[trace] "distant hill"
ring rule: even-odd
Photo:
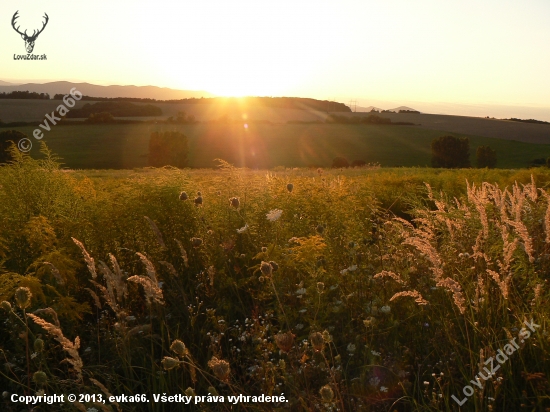
[[[0,86],[14,86],[17,84],[13,83],[7,82],[0,80]]]
[[[109,98],[121,97],[138,98],[145,98],[161,100],[169,100],[190,98],[211,97],[214,95],[204,91],[179,90],[154,86],[121,86],[117,85],[103,86],[86,83],[75,83],[63,81],[40,84],[31,83],[16,85],[11,84],[5,85],[6,82],[0,82],[0,92],[25,91],[40,93],[47,93],[51,96],[58,94],[67,94],[74,87],[84,95]]]

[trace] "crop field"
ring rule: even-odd
[[[214,158],[222,158],[237,166],[245,166],[251,168],[271,168],[282,165],[292,167],[329,167],[336,156],[342,156],[351,161],[357,159],[372,163],[380,163],[383,167],[408,166],[429,166],[431,161],[431,140],[447,133],[413,126],[394,126],[327,124],[272,124],[250,123],[246,129],[243,124],[221,124],[203,123],[192,125],[143,124],[57,126],[45,134],[44,140],[53,151],[63,158],[66,166],[73,168],[108,168],[112,169],[142,167],[148,165],[148,144],[151,133],[155,131],[172,130],[181,131],[189,137],[189,166],[195,168],[212,167]],[[498,168],[515,168],[528,167],[533,159],[550,156],[550,145],[534,144],[475,136],[469,136],[473,166],[475,163],[475,151],[478,145],[489,145],[497,151]],[[18,127],[17,130],[32,136],[33,127]],[[39,143],[32,138],[34,145],[32,155],[39,155]]]
[[[317,169],[244,170],[219,161],[218,170],[163,169],[115,170],[63,170],[51,155],[38,160],[19,155],[14,164],[0,166],[0,251],[3,259],[0,275],[0,384],[4,393],[70,393],[94,395],[73,404],[65,403],[56,410],[105,411],[230,411],[547,411],[550,406],[549,272],[550,268],[550,171],[545,168],[526,170],[437,170],[420,168],[327,170]],[[160,394],[207,397],[201,405],[165,403],[100,402],[112,395]],[[226,401],[236,395],[255,396],[271,396],[269,402],[231,405]],[[5,394],[0,400],[1,411],[19,411]]]

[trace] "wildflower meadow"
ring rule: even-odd
[[[514,170],[467,169],[451,171],[417,168],[385,169],[373,166],[351,169],[276,169],[269,171],[240,170],[219,159],[216,169],[154,168],[122,171],[66,170],[44,145],[42,160],[13,151],[14,161],[0,168],[0,410],[5,411],[360,411],[550,411],[549,275],[550,271],[550,173],[546,169]],[[43,396],[79,394],[75,402],[29,404],[13,401],[25,396]]]

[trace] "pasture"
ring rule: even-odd
[[[55,126],[45,134],[44,140],[51,149],[62,158],[66,166],[72,168],[101,168],[116,169],[142,167],[147,166],[148,140],[153,131],[174,130],[181,131],[189,137],[189,166],[193,168],[212,167],[214,158],[222,158],[235,165],[254,168],[330,166],[334,157],[342,156],[350,160],[360,159],[370,163],[379,163],[385,167],[429,166],[431,161],[431,141],[445,133],[416,126],[393,126],[326,124],[278,124],[248,123],[245,129],[244,122],[232,124],[201,123],[192,125],[175,125],[146,123],[138,124],[110,125]],[[499,168],[517,168],[528,167],[533,159],[550,156],[550,145],[534,144],[469,135],[473,166],[476,147],[480,145],[489,145],[497,151]],[[34,127],[15,128],[32,137]],[[34,146],[31,154],[38,155],[38,142],[31,137]]]

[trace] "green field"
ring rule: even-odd
[[[221,158],[235,165],[254,168],[330,166],[334,157],[343,156],[351,161],[357,159],[379,163],[385,167],[414,166],[430,166],[430,143],[435,138],[449,133],[412,126],[345,125],[339,124],[271,124],[251,123],[246,130],[242,124],[215,124],[203,123],[192,125],[144,124],[123,125],[57,126],[46,133],[43,141],[63,159],[65,166],[73,168],[110,168],[114,169],[143,167],[147,165],[148,142],[151,132],[162,130],[179,130],[189,137],[190,149],[189,166],[194,168],[211,167],[215,158]],[[516,168],[527,167],[533,159],[550,156],[550,145],[524,143],[515,141],[475,136],[469,136],[473,166],[476,147],[487,144],[498,151],[498,168]],[[21,127],[16,129],[32,136],[33,127]],[[39,143],[32,137],[33,146],[32,154],[38,154]]]

